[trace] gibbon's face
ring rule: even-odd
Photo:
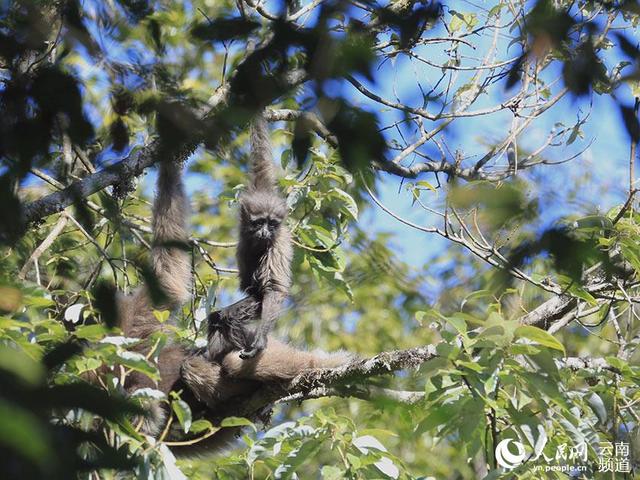
[[[271,215],[265,216],[251,216],[249,220],[249,228],[253,237],[261,241],[271,241],[275,236],[277,231],[281,224],[282,220]]]
[[[278,230],[284,222],[287,212],[286,203],[276,195],[269,192],[256,191],[254,192],[246,192],[241,197],[242,231],[251,238],[259,242],[271,242],[275,240]]]

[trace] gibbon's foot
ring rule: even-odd
[[[243,359],[249,359],[253,358],[260,352],[264,350],[267,345],[266,338],[261,336],[257,336],[249,348],[246,348],[240,352],[239,356]]]
[[[251,359],[255,357],[258,353],[261,350],[259,350],[255,348],[252,348],[248,350],[244,350],[240,351],[239,356],[241,358],[244,360],[247,359]]]

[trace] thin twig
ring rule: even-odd
[[[24,280],[29,267],[31,263],[37,264],[39,258],[52,244],[66,226],[69,219],[66,215],[61,215],[51,231],[34,251],[25,263],[17,276],[20,280]]]

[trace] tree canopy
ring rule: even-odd
[[[1,478],[350,478],[629,478],[640,465],[639,285],[640,251],[635,165],[640,134],[640,49],[638,43],[640,4],[636,1],[500,0],[479,2],[335,0],[188,0],[16,0],[0,5],[0,461]],[[152,388],[123,396],[124,379],[134,371],[158,380],[155,357],[170,338],[161,334],[148,357],[128,350],[139,340],[124,337],[115,324],[115,295],[153,280],[149,265],[154,166],[159,160],[186,162],[186,181],[192,210],[190,248],[194,274],[193,299],[178,312],[153,312],[171,330],[171,340],[199,347],[205,342],[207,313],[232,302],[238,289],[234,252],[237,230],[237,198],[247,180],[249,120],[263,108],[270,124],[295,246],[292,295],[276,332],[296,346],[353,352],[359,358],[341,368],[310,372],[225,408],[218,424],[197,416],[177,391],[165,396]],[[189,444],[208,438],[220,428],[246,426],[236,448],[222,456],[174,460],[165,431],[157,440],[143,435],[136,420],[145,397],[162,397]],[[97,386],[84,380],[97,374]]]

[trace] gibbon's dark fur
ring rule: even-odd
[[[207,354],[208,358],[214,361],[219,361],[227,354],[233,351],[241,351],[253,342],[254,332],[249,326],[250,322],[260,317],[261,304],[257,297],[248,296],[233,304],[211,313],[208,319],[208,339]]]
[[[173,341],[162,348],[156,360],[161,377],[157,383],[139,372],[131,372],[126,379],[125,388],[129,393],[144,387],[156,388],[167,394],[172,390],[183,389],[182,398],[189,403],[194,413],[201,413],[205,418],[216,419],[216,412],[232,397],[247,396],[259,389],[263,383],[287,381],[308,368],[339,366],[349,360],[348,356],[341,353],[308,352],[299,350],[270,337],[267,348],[254,358],[243,362],[236,354],[222,355],[216,363],[208,359],[205,352],[193,350]],[[154,305],[149,287],[144,285],[128,296],[120,295],[117,300],[118,322],[125,336],[143,339],[136,350],[147,355],[152,345],[148,338],[157,331],[170,331],[154,317],[153,310],[175,309],[190,299],[191,272],[187,230],[188,204],[182,180],[182,165],[161,160],[153,209],[153,228],[152,265],[159,287],[164,294],[162,303]],[[213,452],[229,443],[239,430],[226,427],[204,441],[189,446],[174,447],[175,453],[188,455]],[[151,400],[143,428],[146,434],[156,435],[166,426],[166,404]]]
[[[277,187],[268,128],[264,116],[261,112],[252,121],[250,134],[251,154],[251,168],[248,188],[240,196],[240,217],[239,240],[236,254],[239,271],[240,287],[248,296],[229,307],[211,314],[209,320],[209,358],[213,360],[233,350],[241,350],[240,357],[244,359],[253,358],[266,347],[268,335],[281,311],[291,285],[291,261],[293,253],[291,235],[286,225],[287,206]],[[260,320],[254,332],[248,325],[254,319]]]

